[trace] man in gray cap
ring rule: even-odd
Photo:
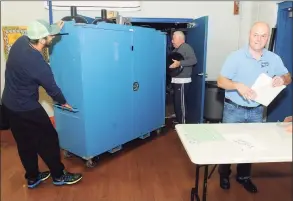
[[[15,42],[11,48],[6,65],[5,78],[5,85],[2,98],[3,108],[8,119],[12,133],[17,145],[19,156],[26,172],[25,177],[27,180],[29,188],[33,188],[52,175],[54,185],[74,184],[81,180],[82,174],[73,174],[66,171],[61,161],[58,135],[49,118],[46,112],[39,102],[39,95],[38,90],[41,85],[54,101],[68,108],[71,108],[54,80],[53,74],[49,65],[44,59],[42,53],[43,49],[50,46],[55,36],[58,35],[63,26],[64,22],[61,21],[56,24],[52,25],[42,20],[36,20],[29,24],[27,31],[27,35],[21,37]],[[51,171],[40,172],[38,166],[38,154],[44,161]]]

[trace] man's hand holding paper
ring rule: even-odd
[[[284,85],[284,79],[283,78],[279,76],[275,76],[274,78],[273,76],[272,82],[272,86],[275,87],[279,87],[283,85]]]
[[[281,77],[275,76],[277,77],[272,78],[267,75],[263,73],[257,78],[257,79],[252,87],[252,88],[256,93],[256,98],[253,100],[265,106],[268,106],[281,91],[287,86],[284,85],[284,81]]]
[[[239,93],[244,99],[249,100],[254,100],[256,97],[256,92],[252,89],[241,83],[237,83],[236,86],[236,88]]]

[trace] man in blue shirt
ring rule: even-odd
[[[6,65],[5,78],[5,87],[3,93],[2,100],[4,113],[8,119],[13,136],[17,144],[18,152],[22,163],[26,172],[25,177],[27,180],[29,189],[35,187],[43,181],[49,178],[52,175],[54,185],[73,184],[81,180],[81,174],[73,174],[66,171],[61,161],[58,135],[51,122],[47,114],[39,102],[39,86],[42,86],[54,101],[66,107],[71,108],[67,103],[60,89],[55,82],[51,68],[42,56],[43,49],[50,46],[55,36],[58,35],[63,25],[62,21],[55,25],[49,25],[46,21],[38,20],[31,23],[28,27],[27,32],[27,36],[22,36],[15,42],[11,48]],[[51,171],[40,172],[38,166],[38,154],[44,161]]]
[[[254,83],[260,74],[264,73],[273,78],[273,87],[291,84],[291,76],[279,56],[265,49],[269,36],[270,29],[266,23],[259,22],[254,24],[250,31],[249,45],[230,54],[224,64],[218,79],[218,86],[226,90],[223,115],[223,123],[241,123],[262,122],[263,118],[263,106],[252,100],[258,95],[251,89],[251,88]],[[252,193],[257,193],[257,187],[252,182],[250,178],[251,164],[237,164],[237,181],[248,191]],[[221,188],[226,189],[230,188],[229,176],[231,172],[229,163],[224,165],[219,165],[220,183]]]

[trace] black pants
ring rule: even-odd
[[[187,115],[187,96],[190,84],[191,83],[178,84],[173,83],[174,95],[174,101],[173,99],[174,109],[175,113],[177,122],[181,124],[185,124],[186,123]]]
[[[0,106],[0,130],[8,130],[10,128],[9,123],[7,117],[7,115],[5,115],[5,110],[3,108],[2,103]]]
[[[25,177],[27,179],[36,179],[39,173],[38,164],[38,155],[40,156],[49,168],[51,173],[53,177],[59,177],[63,174],[64,166],[61,161],[58,135],[49,118],[45,110],[41,107],[37,109],[30,111],[20,112],[16,112],[9,109],[3,105],[6,114],[10,125],[13,136],[16,142],[19,155],[26,172]]]
[[[249,163],[246,163],[242,164],[237,164],[237,177],[244,178],[249,178],[251,174],[251,164]],[[218,170],[221,177],[229,177],[231,173],[231,168],[230,170],[231,165],[229,164],[220,164]]]

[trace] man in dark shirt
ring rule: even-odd
[[[185,59],[180,61],[173,60],[173,64],[170,65],[170,68],[181,68],[182,70],[180,74],[175,77],[172,77],[171,81],[173,85],[174,95],[174,107],[177,123],[184,124],[186,123],[187,109],[186,104],[187,106],[187,96],[190,84],[192,81],[191,79],[193,67],[196,65],[197,61],[194,50],[189,44],[185,43],[185,34],[181,31],[176,31],[173,33],[172,42],[174,48],[173,52],[177,52],[181,54]]]
[[[66,171],[61,161],[58,135],[49,118],[46,112],[39,102],[39,86],[42,86],[54,101],[66,107],[71,108],[67,103],[60,89],[55,82],[50,66],[44,59],[42,55],[43,49],[50,46],[55,36],[58,35],[63,25],[62,21],[55,25],[51,25],[42,20],[38,20],[31,23],[28,27],[26,36],[22,36],[15,42],[11,48],[6,65],[5,78],[5,84],[2,99],[4,113],[9,121],[12,133],[17,145],[19,156],[26,172],[25,177],[27,179],[29,188],[35,187],[43,181],[49,178],[52,175],[54,185],[73,184],[81,180],[81,174],[73,174]],[[38,168],[38,155],[42,158],[51,171],[40,172]]]

